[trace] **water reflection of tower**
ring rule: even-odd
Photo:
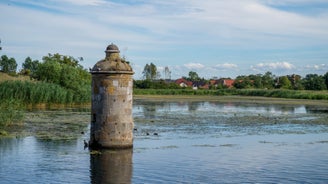
[[[156,116],[157,108],[157,104],[154,102],[150,102],[142,105],[142,109],[143,113],[146,118],[155,118]]]
[[[131,183],[132,171],[132,149],[124,149],[122,150],[110,150],[104,151],[100,154],[95,155],[91,155],[90,159],[91,177],[91,183],[116,183]]]
[[[198,110],[199,106],[202,105],[202,102],[192,102],[188,103],[188,111],[194,111]]]

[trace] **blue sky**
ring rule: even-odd
[[[104,58],[106,46],[111,43],[117,44],[121,51],[121,55],[131,61],[136,80],[141,78],[143,67],[148,63],[153,62],[164,77],[163,70],[166,65],[171,70],[173,79],[188,75],[188,71],[195,71],[202,77],[209,78],[214,77],[235,77],[239,75],[260,74],[270,71],[276,75],[299,74],[303,76],[310,73],[325,74],[328,70],[328,0],[147,0],[29,0],[1,0],[0,5],[0,35],[2,50],[0,55],[5,54],[10,57],[14,57],[20,66],[27,56],[40,60],[49,53],[58,53],[75,57],[84,57],[82,64],[85,68],[92,67],[96,62]]]

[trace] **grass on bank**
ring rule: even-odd
[[[241,96],[251,96],[272,97],[279,98],[298,99],[321,100],[328,100],[328,90],[322,91],[316,91],[298,90],[294,90],[276,89],[272,90],[260,89],[231,89],[209,90],[203,90],[181,89],[134,89],[134,94],[137,95],[200,95],[223,96],[232,96],[236,95]]]
[[[0,72],[0,83],[6,81],[30,81],[30,77],[29,76],[21,75],[17,75],[13,76],[6,73]]]

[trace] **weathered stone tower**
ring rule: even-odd
[[[92,75],[92,95],[91,124],[90,141],[89,146],[92,148],[107,148],[111,149],[122,148],[131,148],[133,145],[133,129],[134,125],[132,115],[132,105],[133,81],[132,76],[134,72],[128,62],[127,62],[120,58],[118,46],[111,44],[105,50],[106,55],[105,59],[101,60],[94,65],[90,72]]]

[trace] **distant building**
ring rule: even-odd
[[[229,87],[227,88],[232,88],[233,87],[233,83],[236,81],[232,79],[223,79],[222,84],[224,86]]]
[[[192,82],[187,80],[183,78],[180,78],[176,80],[175,83],[181,87],[192,87],[193,85],[193,83]]]
[[[175,83],[181,87],[190,87],[195,90],[200,89],[212,89],[212,87],[217,88],[219,85],[224,86],[228,88],[232,88],[235,81],[236,80],[230,79],[222,79],[224,78],[218,79],[212,79],[207,82],[205,80],[195,81],[196,82],[189,81],[184,78],[180,78],[176,80]]]
[[[209,84],[211,86],[217,87],[218,85],[218,81],[220,80],[216,79],[210,79]]]
[[[228,88],[232,88],[233,87],[233,83],[236,81],[232,79],[226,79],[222,78],[220,79],[212,79],[209,81],[209,85],[215,87],[213,88],[217,88],[219,85],[224,86]]]
[[[192,85],[194,90],[201,89],[209,89],[209,85],[204,81],[194,81]]]

